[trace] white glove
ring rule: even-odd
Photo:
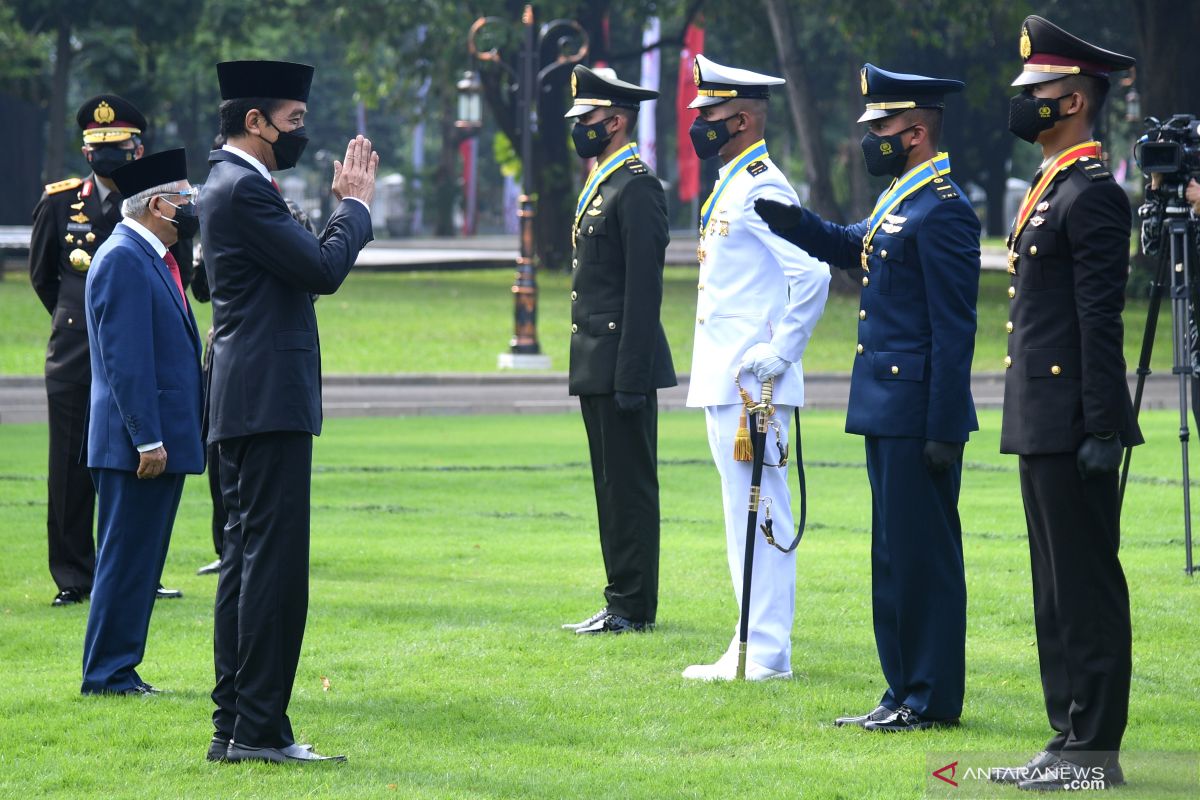
[[[785,372],[792,364],[780,356],[770,343],[757,343],[749,348],[743,355],[740,367],[743,371],[751,371],[761,382]]]

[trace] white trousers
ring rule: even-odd
[[[790,671],[791,638],[795,598],[795,553],[784,554],[769,544],[756,524],[749,618],[748,659],[761,665],[779,671]],[[721,479],[728,561],[739,615],[733,638],[725,657],[735,658],[739,639],[743,575],[752,463],[733,460],[734,442],[744,405],[705,406],[709,444]],[[770,498],[770,509],[776,541],[786,546],[795,534],[788,481],[788,468],[763,466],[758,526],[766,519],[765,498]],[[789,443],[793,406],[777,406],[774,419],[781,423],[783,441]],[[767,431],[766,462],[779,463],[775,430]]]

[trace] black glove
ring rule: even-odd
[[[1077,450],[1077,465],[1081,478],[1085,480],[1096,475],[1108,472],[1116,472],[1120,467],[1123,456],[1123,447],[1119,436],[1114,433],[1089,434]]]
[[[623,414],[633,414],[642,410],[646,406],[647,398],[644,394],[615,391],[615,399],[619,412]]]
[[[955,442],[943,442],[931,440],[926,440],[924,445],[923,454],[925,464],[930,473],[940,473],[950,468],[961,460],[964,444]]]
[[[799,225],[802,220],[802,210],[799,206],[795,206],[766,199],[757,199],[754,205],[755,210],[761,218],[765,221],[772,232],[782,236],[786,231]]]

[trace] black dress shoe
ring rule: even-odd
[[[143,681],[139,685],[137,688],[141,690],[142,693],[154,695],[168,693],[167,692]]]
[[[902,705],[883,720],[875,721],[870,721],[863,724],[865,730],[881,732],[905,732],[957,725],[959,721],[957,718],[950,720],[938,720],[923,718],[906,705]]]
[[[155,600],[172,599],[178,599],[183,597],[182,590],[165,588],[160,584],[156,592]]]
[[[221,561],[219,558],[199,568],[196,573],[198,575],[202,575],[215,574],[219,573],[221,565]]]
[[[847,726],[855,726],[862,727],[868,722],[880,722],[896,712],[880,704],[872,711],[865,715],[851,716],[844,716],[835,719],[834,725],[838,727]]]
[[[607,607],[604,607],[588,618],[578,623],[567,623],[560,626],[565,630],[575,630],[592,625],[603,619],[608,613]]]
[[[1057,758],[1056,762],[1036,772],[1029,777],[1018,782],[1016,788],[1027,791],[1072,791],[1109,789],[1124,785],[1125,781],[1119,764],[1100,766],[1083,766],[1062,758]]]
[[[653,629],[653,624],[639,621],[635,621],[607,612],[603,617],[585,626],[576,629],[575,634],[580,635],[609,634],[619,634],[627,632],[645,632]]]
[[[206,755],[206,760],[212,762],[220,762],[226,760],[227,750],[232,738],[220,733],[215,733],[210,742]]]
[[[1032,777],[1044,770],[1050,768],[1061,759],[1058,755],[1045,751],[1040,751],[1028,762],[1024,765],[1019,767],[991,768],[988,774],[989,780],[996,783],[1009,784],[1015,784]]]
[[[257,748],[238,745],[231,741],[226,751],[225,762],[232,763],[247,761],[254,761],[274,763],[305,763],[328,762],[342,763],[348,759],[345,755],[327,756],[320,755],[306,746],[293,744],[283,748]]]
[[[88,598],[89,593],[72,588],[60,591],[55,597],[52,602],[52,607],[63,607],[82,603]]]

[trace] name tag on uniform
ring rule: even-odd
[[[78,232],[85,233],[92,230],[92,225],[89,223],[83,223],[69,222],[67,225],[67,230],[71,232]]]

